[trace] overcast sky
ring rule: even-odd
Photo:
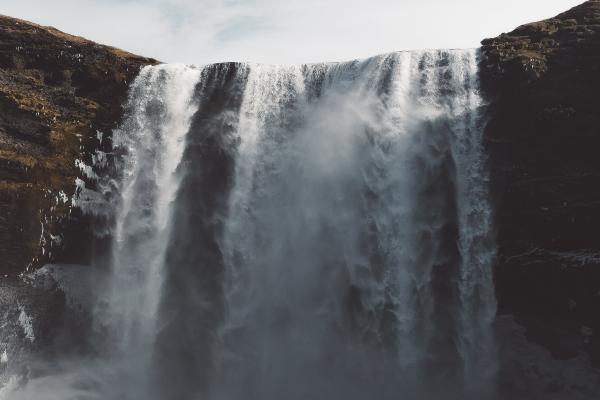
[[[0,0],[0,13],[56,27],[61,30],[143,55],[154,57],[166,62],[180,62],[200,64],[221,61],[248,61],[272,63],[291,63],[348,60],[391,51],[424,48],[477,48],[481,39],[509,31],[521,24],[550,17],[584,1],[582,0],[303,0]]]

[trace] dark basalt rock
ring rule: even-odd
[[[525,326],[527,337],[545,346],[557,357],[567,360],[582,352],[591,354],[594,365],[600,364],[600,0],[591,0],[551,19],[522,26],[507,34],[483,41],[481,68],[482,88],[490,101],[489,120],[485,136],[490,158],[494,199],[496,208],[499,245],[499,264],[495,275],[500,314],[514,314],[517,321]]]
[[[93,149],[110,148],[109,140],[99,141],[97,131],[102,132],[106,140],[115,125],[119,122],[129,83],[143,65],[156,64],[156,60],[137,56],[50,28],[0,15],[0,276],[19,274],[29,267],[34,268],[49,261],[85,262],[90,253],[91,235],[87,222],[70,207],[70,199],[75,190],[75,178],[81,174],[75,164],[77,158],[89,163]]]
[[[489,102],[485,139],[490,158],[492,187],[497,215],[499,254],[496,282],[500,314],[512,314],[526,329],[526,336],[548,348],[556,358],[568,359],[582,352],[591,354],[593,363],[600,365],[600,125],[600,0],[591,0],[552,19],[522,26],[512,32],[482,42],[481,78],[483,91]],[[82,175],[74,163],[77,158],[89,163],[94,149],[110,151],[109,133],[120,121],[128,85],[142,66],[158,62],[24,21],[0,16],[0,277],[20,274],[29,266],[34,268],[49,261],[85,263],[91,252],[91,234],[87,220],[59,198],[61,192],[70,198],[75,190],[75,177]],[[52,303],[58,308],[63,300],[58,294]],[[104,140],[99,140],[98,131],[103,133]]]

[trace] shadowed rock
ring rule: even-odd
[[[490,156],[500,249],[496,280],[500,313],[514,314],[527,328],[527,336],[550,349],[555,357],[570,358],[582,350],[592,355],[594,364],[600,365],[600,320],[598,312],[600,305],[600,160],[598,153],[600,145],[600,1],[592,0],[584,3],[551,19],[524,25],[507,34],[483,41],[481,69],[482,86],[490,100],[488,128],[485,135]]]
[[[72,208],[70,199],[75,190],[75,178],[81,174],[74,161],[80,159],[90,164],[93,149],[110,149],[109,132],[120,120],[129,84],[144,64],[157,64],[156,60],[137,56],[50,28],[0,15],[0,275],[16,275],[29,267],[36,267],[50,261],[85,261],[90,255],[91,237],[88,223]],[[104,141],[98,140],[98,131],[104,134]]]

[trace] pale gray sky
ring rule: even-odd
[[[584,1],[582,0],[315,0],[0,0],[0,13],[29,20],[146,56],[151,56],[167,62],[181,62],[201,64],[220,61],[248,61],[272,63],[291,63],[345,60],[364,57],[391,51],[424,48],[477,48],[481,39],[509,31],[521,24],[550,17]]]

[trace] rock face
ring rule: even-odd
[[[15,275],[30,267],[35,267],[50,261],[83,261],[90,253],[90,232],[76,211],[71,209],[71,198],[76,188],[75,179],[82,174],[75,160],[88,162],[92,149],[110,149],[109,137],[112,128],[119,122],[129,83],[144,64],[157,64],[156,60],[140,57],[49,28],[0,15],[0,276]]]
[[[496,284],[500,314],[511,314],[526,329],[526,336],[548,348],[555,357],[567,359],[583,351],[591,355],[593,363],[600,365],[600,152],[600,0],[592,0],[551,19],[522,26],[510,33],[483,41],[481,67],[482,87],[489,101],[486,143],[489,152],[499,245],[499,261],[496,274]],[[17,275],[29,267],[36,267],[49,261],[84,262],[90,254],[91,235],[87,221],[70,206],[77,176],[82,176],[80,160],[89,165],[95,150],[110,151],[110,132],[120,121],[129,83],[143,65],[156,64],[156,60],[140,57],[27,22],[0,16],[0,277]]]
[[[524,25],[507,34],[483,41],[481,69],[482,86],[490,100],[488,128],[485,134],[490,157],[499,244],[499,264],[495,275],[500,314],[513,314],[526,329],[527,338],[545,346],[558,358],[570,358],[582,351],[591,354],[594,365],[600,364],[600,0],[592,0],[548,20]]]

